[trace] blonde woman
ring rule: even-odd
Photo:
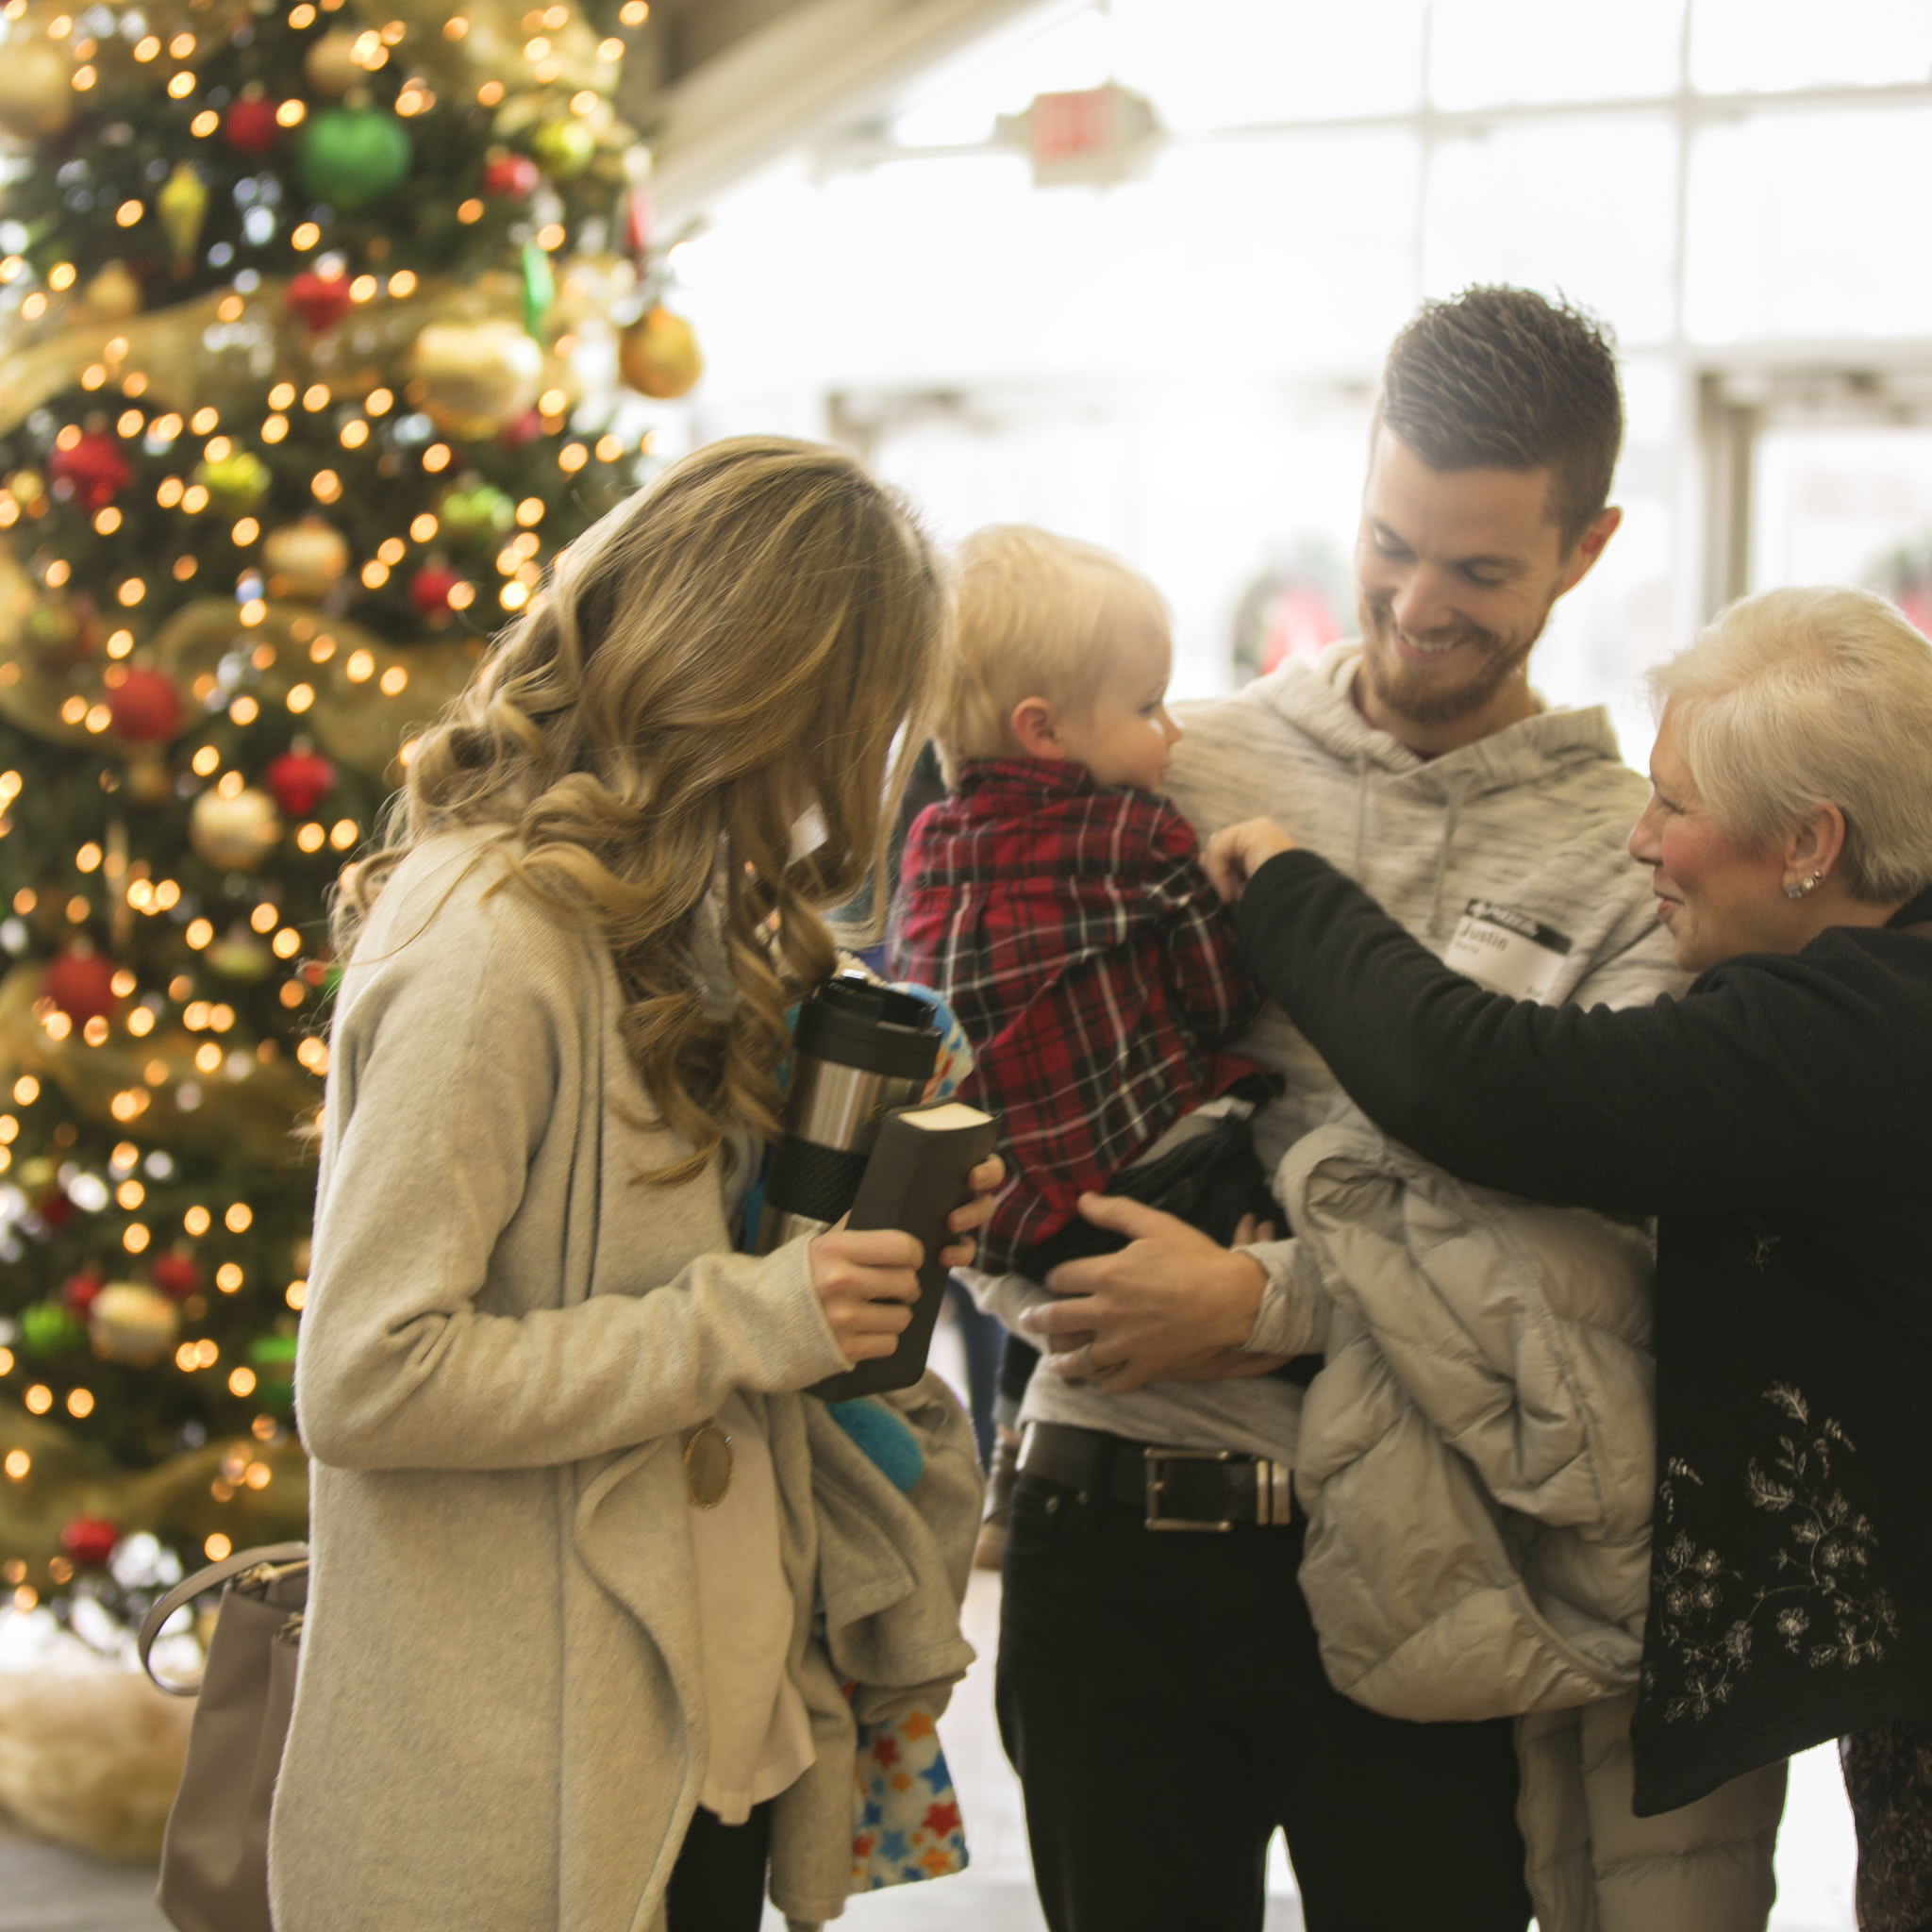
[[[1932,1923],[1932,1505],[1924,1416],[1932,1376],[1932,1247],[1924,1214],[1932,1115],[1932,646],[1882,599],[1852,590],[1784,590],[1734,604],[1654,679],[1662,702],[1650,803],[1630,837],[1682,967],[1699,974],[1685,999],[1635,1009],[1545,1008],[1488,993],[1441,965],[1340,874],[1264,820],[1228,828],[1209,843],[1209,873],[1241,897],[1241,932],[1257,975],[1380,1126],[1458,1176],[1546,1201],[1657,1216],[1657,1484],[1649,1613],[1634,1730],[1636,1812],[1652,1816],[1823,1740],[1839,1738],[1859,1841],[1858,1924],[1864,1932],[1920,1932]],[[1217,1311],[1231,1345],[1315,1346],[1327,1318],[1313,1298],[1301,1307]]]
[[[734,1251],[734,1208],[776,1116],[788,1004],[834,964],[820,910],[848,899],[877,858],[900,774],[887,768],[923,703],[942,608],[931,557],[906,512],[844,455],[797,442],[745,438],[698,450],[578,540],[549,590],[418,747],[388,846],[357,869],[341,908],[351,953],[336,1014],[298,1406],[313,1466],[313,1580],[295,1708],[272,1830],[272,1906],[279,1932],[367,1928],[728,1932],[758,1926],[766,1890],[803,1920],[840,1910],[852,1859],[853,1721],[839,1678],[858,1674],[859,1714],[921,1690],[939,1699],[968,1659],[956,1611],[978,1503],[971,1440],[951,1400],[923,1384],[900,1407],[923,1438],[924,1473],[908,1499],[846,1458],[829,1498],[822,1477],[838,1428],[793,1391],[892,1347],[915,1291],[916,1242],[894,1232],[832,1232],[757,1259]],[[989,1163],[952,1226],[963,1235],[983,1222],[1000,1174]],[[801,855],[792,828],[815,808],[823,837]]]

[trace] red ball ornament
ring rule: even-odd
[[[223,123],[223,135],[229,147],[239,153],[250,156],[263,156],[273,148],[279,132],[276,117],[277,103],[263,94],[240,98],[229,108]]]
[[[68,1276],[60,1288],[60,1302],[73,1313],[84,1319],[102,1287],[102,1281],[96,1276],[83,1271]]]
[[[632,186],[625,198],[624,239],[626,252],[634,258],[641,258],[648,253],[652,228],[652,206],[648,190],[641,184]]]
[[[298,316],[310,333],[319,335],[337,325],[352,306],[349,280],[344,276],[326,277],[313,272],[306,272],[291,279],[284,297],[288,308]]]
[[[409,596],[414,607],[425,619],[436,619],[451,611],[450,593],[462,579],[458,573],[442,566],[430,565],[420,569],[409,582]]]
[[[174,737],[181,724],[181,700],[174,685],[164,675],[151,670],[136,669],[129,671],[123,682],[108,693],[108,707],[116,735],[130,743],[153,743]]]
[[[494,157],[486,163],[481,180],[485,192],[493,196],[520,201],[527,200],[534,192],[539,183],[540,172],[536,163],[525,155],[508,153]]]
[[[71,448],[57,448],[48,460],[48,472],[57,482],[67,482],[83,504],[93,510],[104,508],[132,481],[132,470],[114,440],[101,432],[83,432]]]
[[[498,434],[499,445],[508,450],[515,450],[526,446],[542,435],[542,420],[539,411],[533,407],[506,425]]]
[[[199,1291],[202,1284],[202,1273],[195,1261],[188,1256],[171,1253],[158,1256],[150,1267],[150,1278],[156,1288],[176,1301],[184,1301]]]
[[[108,1563],[120,1539],[117,1526],[102,1519],[88,1517],[75,1517],[63,1525],[60,1535],[61,1549],[75,1564],[85,1567],[102,1567]]]
[[[57,1229],[72,1218],[75,1207],[61,1186],[57,1184],[30,1201],[32,1211],[48,1229]]]
[[[98,953],[69,950],[51,961],[42,975],[39,991],[73,1021],[80,1025],[94,1018],[110,1018],[119,1003],[111,986],[115,969],[111,960]]]
[[[337,780],[337,770],[327,758],[314,752],[291,751],[271,761],[263,774],[263,783],[285,813],[293,818],[306,818],[333,789]]]

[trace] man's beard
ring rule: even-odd
[[[1455,722],[1483,710],[1510,678],[1523,675],[1544,624],[1541,620],[1526,639],[1510,640],[1465,622],[1447,633],[1431,633],[1426,641],[1475,647],[1480,659],[1458,683],[1445,683],[1424,667],[1410,666],[1396,659],[1391,640],[1397,628],[1390,604],[1358,597],[1358,621],[1365,646],[1362,670],[1372,695],[1390,713],[1417,725],[1437,725]]]

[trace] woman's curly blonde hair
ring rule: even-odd
[[[335,908],[339,941],[347,949],[391,871],[421,840],[456,825],[501,825],[510,874],[562,921],[590,921],[608,946],[625,997],[622,1035],[659,1118],[691,1151],[646,1179],[675,1185],[701,1172],[735,1121],[774,1134],[780,1097],[774,1072],[789,1049],[785,1008],[832,969],[836,951],[820,912],[851,900],[871,873],[875,913],[887,890],[883,851],[918,744],[945,607],[935,560],[908,507],[841,450],[790,440],[746,436],[700,447],[600,521],[558,559],[547,593],[508,631],[464,691],[419,740],[377,849],[346,877]],[[735,999],[726,1014],[704,999],[696,962],[701,919],[716,880]],[[816,851],[793,856],[792,823],[815,804],[824,827]]]

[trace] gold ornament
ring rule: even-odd
[[[308,81],[320,93],[340,98],[368,76],[354,56],[355,37],[341,29],[331,29],[310,46],[304,59],[304,71]]]
[[[122,261],[115,259],[108,262],[91,279],[82,291],[82,301],[90,315],[104,325],[126,321],[140,312],[143,304],[140,283]]]
[[[135,754],[125,768],[125,781],[130,796],[139,804],[157,807],[167,804],[173,796],[173,775],[165,760],[151,752]]]
[[[505,319],[472,323],[447,323],[429,325],[418,337],[409,357],[409,398],[441,428],[460,440],[471,441],[491,437],[523,416],[535,402],[543,370],[542,351],[519,325]]]
[[[341,533],[320,517],[312,515],[271,532],[263,543],[263,554],[268,575],[268,591],[270,597],[314,602],[324,597],[345,574],[350,560],[349,545]]]
[[[208,191],[192,163],[179,162],[157,197],[157,209],[174,250],[175,265],[181,269],[194,253],[201,234],[208,201]]]
[[[33,141],[58,134],[72,123],[75,102],[70,63],[43,39],[8,44],[0,60],[0,129],[25,141]]]
[[[89,1307],[88,1325],[91,1343],[96,1356],[138,1367],[151,1366],[171,1351],[180,1328],[180,1314],[174,1301],[149,1287],[128,1283],[109,1283],[101,1289]]]
[[[618,348],[620,376],[628,386],[654,399],[674,399],[690,391],[703,373],[704,361],[690,323],[661,307],[655,307],[621,332]]]
[[[556,180],[573,179],[586,170],[596,154],[596,136],[583,118],[572,113],[550,118],[539,124],[529,139],[533,155],[544,173]]]
[[[192,847],[205,862],[220,871],[253,871],[271,855],[281,836],[280,820],[273,798],[258,789],[247,788],[226,798],[217,791],[203,791],[196,799],[190,818],[190,837]]]

